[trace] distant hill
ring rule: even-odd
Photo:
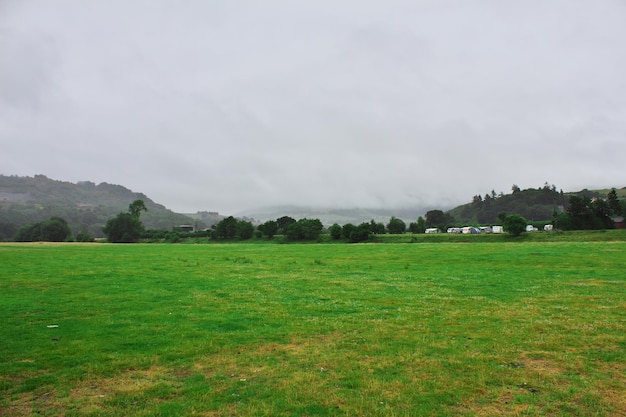
[[[391,217],[394,216],[403,220],[408,223],[416,221],[418,217],[423,215],[429,208],[420,207],[397,209],[345,208],[317,207],[289,206],[278,206],[274,207],[270,207],[238,213],[238,217],[246,217],[255,219],[259,222],[263,222],[269,220],[275,220],[280,217],[287,216],[297,219],[308,218],[312,219],[317,217],[326,227],[336,223],[341,225],[349,223],[357,225],[363,222],[368,222],[372,220],[387,224]]]
[[[516,190],[510,194],[497,194],[493,193],[482,196],[474,196],[471,203],[464,204],[448,211],[447,214],[453,216],[456,224],[502,224],[499,215],[505,214],[518,214],[531,221],[551,221],[554,211],[559,212],[565,209],[570,196],[574,195],[582,197],[597,198],[605,198],[611,189],[595,190],[584,189],[580,191],[570,192],[557,191],[555,186],[546,184],[542,187],[535,189]],[[617,190],[618,196],[622,198],[626,197],[626,188]]]
[[[336,223],[342,225],[347,223],[358,224],[372,220],[386,224],[392,216],[399,218],[408,223],[415,222],[419,216],[425,217],[426,212],[434,209],[441,210],[450,215],[454,218],[454,223],[458,225],[479,224],[502,224],[499,215],[504,214],[519,214],[531,221],[550,221],[554,212],[564,210],[570,195],[585,196],[590,198],[597,197],[605,198],[610,189],[596,190],[584,190],[573,192],[557,191],[556,186],[546,184],[542,187],[534,189],[517,190],[510,194],[506,194],[493,192],[484,196],[474,196],[471,202],[453,208],[447,207],[419,207],[400,209],[389,208],[381,209],[288,206],[267,207],[238,213],[237,216],[252,219],[254,224],[278,218],[284,216],[289,216],[296,219],[307,218],[318,218],[326,227]],[[617,189],[618,196],[626,199],[626,188]]]
[[[128,205],[135,200],[139,199],[143,200],[148,210],[140,216],[147,229],[171,230],[175,226],[183,224],[192,224],[204,227],[203,223],[184,215],[175,213],[161,205],[156,203],[142,193],[134,192],[120,185],[104,183],[96,184],[89,181],[73,183],[54,180],[42,175],[31,177],[8,176],[0,175],[0,240],[9,240],[21,226],[47,220],[54,215],[66,219],[74,235],[80,232],[87,233],[97,237],[103,237],[102,229],[107,220],[128,209]]]
[[[103,237],[102,229],[107,220],[128,209],[128,205],[135,200],[142,199],[149,211],[142,213],[142,220],[147,229],[170,230],[177,225],[190,224],[199,228],[210,227],[226,217],[218,213],[205,211],[192,214],[178,214],[153,201],[144,194],[132,191],[120,185],[104,183],[96,184],[89,181],[74,183],[52,180],[43,175],[31,177],[8,176],[0,175],[0,240],[10,240],[20,227],[27,224],[46,221],[54,215],[66,219],[74,235],[82,231],[97,237]],[[237,217],[257,224],[285,216],[296,218],[317,218],[325,225],[368,222],[372,220],[386,224],[392,216],[402,219],[408,224],[425,215],[428,210],[439,209],[454,217],[455,224],[499,224],[501,214],[519,214],[531,221],[549,221],[555,211],[563,210],[570,195],[605,198],[610,189],[569,192],[557,191],[555,186],[545,184],[543,188],[519,190],[507,195],[493,193],[474,197],[471,202],[451,209],[444,207],[417,207],[405,209],[330,208],[287,206],[274,207],[237,213]],[[626,198],[626,187],[617,190],[619,198]]]
[[[208,227],[210,227],[218,223],[222,220],[228,216],[219,214],[218,212],[200,211],[194,213],[182,213],[186,216],[193,220],[195,222],[192,224],[200,223]]]

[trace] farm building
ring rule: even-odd
[[[195,226],[191,225],[179,225],[174,228],[174,229],[179,231],[186,232],[194,232],[195,230]]]

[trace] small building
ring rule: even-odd
[[[612,219],[614,223],[614,227],[617,229],[623,229],[626,227],[624,221],[624,217],[613,217]]]
[[[179,225],[174,228],[174,229],[178,231],[187,232],[195,232],[195,226],[191,225]]]

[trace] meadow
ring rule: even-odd
[[[488,241],[478,244],[459,243],[311,244],[278,245],[255,243],[196,245],[139,244],[0,244],[0,310],[3,320],[0,348],[0,416],[423,416],[626,416],[626,241],[608,241]]]

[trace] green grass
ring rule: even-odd
[[[293,245],[243,244],[184,245],[0,244],[0,314],[4,317],[0,348],[0,415],[130,416],[279,416],[463,416],[486,415],[533,416],[615,416],[626,410],[626,242],[583,242],[576,238],[567,241],[515,241],[433,244]]]

